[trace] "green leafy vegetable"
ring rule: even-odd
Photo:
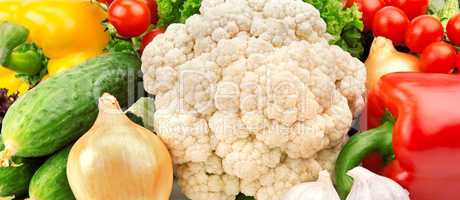
[[[138,50],[139,52],[141,44],[141,39],[137,37],[134,37],[129,39],[123,38],[118,35],[117,31],[114,26],[107,22],[103,22],[106,28],[106,32],[108,32],[110,37],[109,43],[105,49],[105,51],[112,53],[130,53],[139,56]]]
[[[443,1],[439,1],[437,5],[433,3],[430,3],[430,11],[433,11],[433,15],[434,13],[440,20],[444,26],[444,28],[447,24],[449,19],[459,12],[459,4],[458,0],[445,0]],[[437,6],[439,7],[435,7],[435,5]]]
[[[327,32],[334,37],[330,42],[332,44],[337,45],[348,52],[355,57],[361,57],[364,51],[364,47],[362,43],[362,33],[364,26],[361,20],[361,13],[358,9],[356,4],[349,8],[344,8],[341,0],[303,0],[306,2],[311,4],[317,8],[320,12],[323,19],[327,24]]]
[[[173,23],[183,23],[188,18],[194,14],[199,13],[199,9],[201,5],[201,0],[157,0],[158,12],[159,20],[157,24],[158,27],[165,27]]]

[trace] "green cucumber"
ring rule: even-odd
[[[29,191],[29,195],[31,200],[74,200],[75,198],[72,192],[67,179],[66,172],[66,168],[68,156],[70,152],[71,146],[69,146],[62,150],[57,153],[48,159],[37,171],[34,175],[30,183]]]
[[[92,59],[85,63],[80,65],[73,69],[59,74],[43,82],[19,98],[11,107],[4,118],[2,130],[3,139],[6,149],[1,153],[4,160],[13,155],[21,157],[36,157],[49,155],[53,153],[79,138],[93,125],[98,113],[97,103],[99,97],[104,93],[109,93],[115,96],[120,102],[122,106],[126,106],[136,89],[141,62],[137,56],[125,53],[108,53]]]
[[[0,167],[0,200],[3,197],[10,197],[12,196],[21,197],[27,194],[29,183],[33,175],[38,167],[38,162],[33,160],[18,158],[16,157],[12,159],[16,166]],[[4,150],[4,146],[0,139],[0,150]]]

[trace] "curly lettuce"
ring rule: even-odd
[[[344,8],[341,0],[303,0],[306,2],[311,4],[317,8],[320,12],[322,18],[327,24],[327,32],[333,36],[333,38],[330,42],[330,44],[338,45],[339,46],[346,51],[347,51],[353,56],[358,58],[362,56],[364,51],[364,47],[362,41],[362,34],[364,27],[363,23],[361,19],[362,15],[355,4],[349,8]]]
[[[158,12],[159,20],[157,24],[158,27],[165,27],[173,23],[184,23],[186,19],[195,14],[199,13],[199,9],[201,5],[201,0],[157,0]]]

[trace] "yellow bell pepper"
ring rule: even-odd
[[[16,73],[15,72],[8,69],[0,66],[0,88],[4,88],[8,89],[8,95],[10,95],[14,93],[19,92],[20,94],[23,93],[29,89],[29,85],[23,80],[15,77]]]
[[[101,22],[106,18],[106,13],[98,4],[88,0],[0,0],[0,21],[8,21],[22,25],[29,29],[30,33],[28,41],[36,44],[41,48],[49,59],[48,69],[49,73],[48,76],[52,76],[64,70],[72,67],[85,61],[90,58],[102,53],[109,40],[109,36]],[[9,73],[5,75],[5,68],[0,68],[0,82],[4,82],[4,80],[14,80],[14,73]],[[5,84],[0,84],[1,87]]]

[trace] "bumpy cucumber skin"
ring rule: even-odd
[[[5,197],[14,196],[19,197],[23,196],[27,193],[30,181],[35,172],[38,167],[38,162],[31,160],[24,159],[18,158],[13,158],[14,163],[20,166],[13,167],[15,166],[7,167],[0,167],[0,198]],[[4,149],[3,144],[0,139],[0,150]]]
[[[66,168],[68,156],[70,152],[71,146],[69,146],[62,150],[57,153],[48,159],[37,171],[34,175],[30,183],[29,189],[29,193],[30,199],[35,200],[74,200],[75,198],[72,192],[67,179],[66,172]]]
[[[4,144],[13,147],[15,155],[21,157],[36,157],[50,155],[80,137],[91,127],[97,116],[98,110],[97,106],[98,98],[105,92],[112,94],[119,100],[122,106],[126,105],[131,92],[135,91],[141,64],[140,59],[134,55],[123,53],[110,53],[95,58],[73,69],[62,73],[45,81],[19,98],[11,107],[4,118],[2,130]]]

